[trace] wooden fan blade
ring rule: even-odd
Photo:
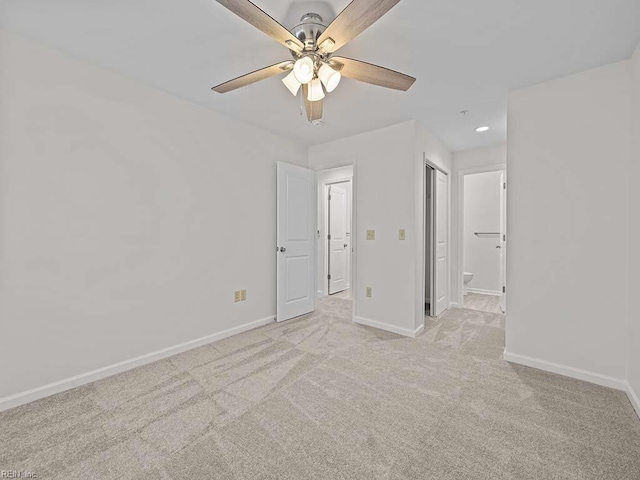
[[[343,57],[331,57],[329,64],[341,73],[342,76],[375,85],[398,90],[407,91],[413,84],[416,80],[415,78],[383,67],[360,61]]]
[[[326,39],[331,39],[334,45],[321,49],[326,52],[331,52],[335,51],[357,36],[383,16],[401,0],[353,0],[334,20],[321,35],[317,43],[320,47]]]
[[[321,119],[323,114],[323,100],[312,102],[308,100],[308,84],[303,84],[302,92],[304,100],[305,108],[308,120],[310,122]]]
[[[274,39],[289,49],[300,52],[304,49],[304,44],[291,33],[283,26],[261,9],[248,0],[217,0],[217,2],[231,11],[249,23]]]
[[[257,82],[291,69],[293,65],[294,61],[286,61],[261,69],[239,77],[216,86],[211,89],[219,93],[225,93]]]

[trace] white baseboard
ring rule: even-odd
[[[611,388],[624,391],[628,391],[628,385],[625,380],[596,373],[572,367],[530,357],[522,355],[510,353],[505,350],[502,358],[508,362],[526,366],[553,373]]]
[[[414,330],[408,329],[385,323],[368,319],[361,317],[355,317],[353,322],[363,325],[387,331],[411,338],[414,338],[421,333],[424,328],[424,324]]]
[[[131,359],[55,382],[23,392],[9,396],[0,399],[0,412],[89,383],[147,364],[208,344],[266,325],[275,321],[275,315],[266,318],[252,322],[217,333],[160,350]]]
[[[637,392],[636,393],[628,382],[626,382],[626,389],[625,389],[628,397],[638,416],[640,419],[640,397]]]
[[[489,290],[472,288],[471,287],[467,287],[467,292],[470,293],[480,294],[494,296],[502,296],[502,292],[498,291]]]

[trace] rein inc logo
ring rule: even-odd
[[[39,478],[37,473],[28,471],[16,470],[0,470],[0,479],[30,479]]]

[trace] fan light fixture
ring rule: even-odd
[[[325,96],[320,79],[316,78],[311,81],[309,85],[308,97],[307,98],[310,102],[314,102],[322,100]]]
[[[308,55],[299,59],[295,62],[293,72],[297,81],[303,84],[307,84],[313,79],[314,73],[314,64],[313,60]]]
[[[320,15],[311,11],[301,16],[300,22],[290,29],[284,26],[256,5],[256,0],[215,0],[222,6],[285,47],[290,55],[287,60],[271,65],[214,86],[212,90],[221,94],[233,91],[272,77],[282,75],[284,84],[295,97],[302,90],[302,101],[307,120],[313,124],[320,124],[323,114],[323,100],[326,94],[335,90],[343,77],[395,90],[406,91],[412,86],[416,79],[408,75],[369,63],[340,56],[334,54],[389,12],[401,0],[351,0],[344,10],[327,26]]]
[[[295,75],[295,72],[291,71],[285,78],[281,79],[284,84],[294,96],[296,96],[302,84],[298,81]]]
[[[332,92],[338,85],[341,79],[341,74],[326,64],[323,64],[320,68],[318,72],[318,76],[324,85],[328,93]]]

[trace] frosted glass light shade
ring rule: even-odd
[[[341,79],[341,74],[326,64],[323,64],[318,72],[318,76],[326,88],[327,92],[332,92],[338,85]]]
[[[312,102],[322,100],[325,96],[320,79],[316,78],[311,82],[309,86],[307,99]]]
[[[314,64],[313,60],[309,57],[302,57],[295,62],[293,72],[297,80],[302,84],[307,84],[313,79],[314,73]]]
[[[301,86],[301,84],[297,79],[294,72],[292,71],[285,78],[281,79],[284,84],[294,96],[296,96]]]

